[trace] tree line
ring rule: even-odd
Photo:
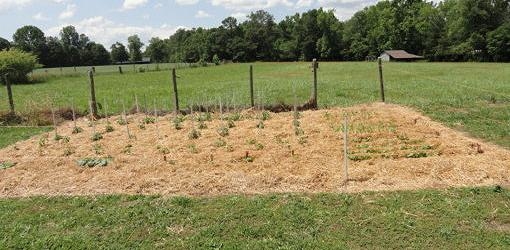
[[[432,61],[510,61],[510,0],[445,0],[438,4],[421,0],[386,0],[365,8],[355,13],[353,17],[344,22],[337,19],[333,10],[315,9],[285,17],[282,21],[276,22],[273,16],[266,11],[260,10],[249,14],[245,21],[241,22],[230,16],[222,21],[220,26],[212,28],[179,29],[167,39],[152,38],[142,53],[144,45],[137,35],[129,37],[127,48],[120,42],[112,44],[109,53],[103,45],[90,41],[86,35],[77,33],[73,26],[63,27],[59,37],[45,37],[41,30],[33,26],[26,26],[18,29],[14,35],[12,43],[0,37],[0,49],[12,46],[35,54],[46,67],[110,64],[114,62],[140,61],[143,56],[150,57],[152,62],[185,62],[192,63],[225,60],[238,62],[259,61],[297,61],[317,58],[321,60],[363,60],[367,58],[379,56],[384,50],[401,49],[420,55]]]

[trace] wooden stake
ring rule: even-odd
[[[135,99],[136,113],[139,113],[140,112],[138,99],[136,93],[135,95]]]
[[[179,101],[178,97],[177,82],[176,77],[177,79],[176,72],[175,68],[173,68],[172,71],[173,90],[174,92],[174,103],[175,113],[178,114],[179,114]]]
[[[74,127],[75,128],[77,128],[76,117],[75,110],[74,101],[72,100],[71,102],[72,116]]]
[[[382,102],[385,102],[385,93],[384,86],[383,73],[382,64],[382,60],[380,57],[378,60],[379,72],[380,86],[381,92],[381,96]]]
[[[254,98],[254,91],[253,74],[253,67],[254,66],[250,65],[250,91],[251,103],[251,107],[253,108],[255,107]]]
[[[154,98],[154,109],[155,119],[155,123],[157,135],[157,137],[158,141],[161,137],[160,138],[160,133],[158,123],[158,114],[156,106],[156,101]]]
[[[126,127],[126,131],[127,133],[128,139],[131,139],[131,136],[128,124],[128,122],[126,110],[124,100],[122,100],[123,112],[124,119]]]
[[[119,73],[122,74],[123,74],[122,67],[120,66],[117,68],[119,69]]]
[[[96,99],[95,92],[95,86],[93,72],[91,71],[88,72],[89,78],[90,94],[90,98],[91,112],[94,117],[96,117],[98,116],[98,112]]]
[[[9,78],[9,74],[5,74],[4,77],[4,81],[5,81],[8,98],[9,105],[10,109],[10,113],[13,114],[15,113],[14,103],[13,98],[11,86]]]
[[[349,178],[348,177],[348,118],[346,114],[344,117],[344,174],[345,176],[344,185],[347,186]]]
[[[55,113],[53,105],[52,104],[51,110],[52,114],[52,118],[54,127],[55,134],[55,138],[57,138],[58,135],[57,126],[56,120]]]
[[[110,124],[109,119],[109,117],[107,109],[108,106],[107,105],[106,98],[104,98],[104,105],[103,103],[104,108],[104,112],[107,124],[108,125]]]
[[[313,59],[313,76],[314,78],[312,98],[313,103],[311,103],[315,106],[313,107],[316,108],[318,107],[317,96],[317,63],[317,59]]]
[[[91,118],[91,122],[93,129],[93,133],[95,136],[96,132],[95,123],[95,118],[93,114],[92,113],[93,111],[92,102],[89,102],[89,107],[91,115],[90,120]]]

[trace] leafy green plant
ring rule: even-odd
[[[206,123],[202,121],[199,121],[199,123],[198,128],[201,129],[207,129],[208,127]]]
[[[28,81],[27,74],[33,71],[38,66],[38,60],[36,56],[30,53],[26,52],[13,48],[9,50],[0,50],[0,75],[2,76],[8,73],[8,77],[11,83],[20,83]]]
[[[63,136],[59,135],[60,134],[55,134],[54,137],[55,142],[56,141],[61,141],[59,140],[63,139]]]
[[[146,123],[143,122],[139,123],[138,127],[142,130],[145,130],[146,129],[145,124]]]
[[[42,135],[39,139],[38,144],[40,148],[42,148],[46,146],[48,142],[48,136],[49,135],[46,134]]]
[[[10,168],[16,165],[16,163],[11,162],[7,162],[8,161],[4,162],[0,162],[0,170]]]
[[[122,151],[122,153],[127,154],[128,154],[128,155],[132,153],[132,147],[134,147],[130,144],[129,144],[127,145],[126,145]]]
[[[201,135],[200,131],[195,129],[196,128],[193,128],[188,135],[188,138],[192,140],[197,139],[201,136]]]
[[[73,128],[72,133],[73,134],[77,134],[83,132],[83,129],[80,127],[77,126]]]
[[[91,138],[92,141],[98,141],[102,139],[103,139],[103,137],[101,133],[97,132],[93,134]]]
[[[99,155],[103,153],[103,149],[102,145],[98,144],[94,144],[93,147],[94,151],[96,155]]]
[[[154,124],[156,121],[157,120],[153,117],[146,117],[143,119],[143,123],[148,124]]]
[[[170,151],[168,147],[160,145],[158,145],[157,148],[160,153],[165,155],[170,153]]]
[[[264,145],[260,143],[256,143],[255,146],[256,150],[260,150],[264,149]]]
[[[257,125],[257,128],[262,129],[266,128],[265,127],[265,125],[263,121],[261,119]]]
[[[225,137],[229,135],[229,128],[225,126],[221,126],[218,130],[219,131],[217,131],[220,136]]]
[[[236,126],[234,121],[232,120],[228,120],[227,123],[228,128],[234,128]]]
[[[411,153],[407,155],[406,154],[406,158],[423,158],[428,157],[428,154],[425,152],[414,152],[412,153]]]
[[[114,131],[114,127],[109,124],[107,124],[105,128],[105,132],[108,133],[110,133]]]
[[[304,135],[304,130],[299,127],[295,127],[294,131],[296,136],[300,136]]]
[[[192,144],[188,145],[188,148],[192,154],[196,154],[199,153],[199,152],[195,144]]]
[[[78,166],[85,167],[90,167],[88,168],[97,167],[103,167],[108,165],[112,160],[112,158],[108,157],[104,158],[84,158],[77,161]]]
[[[241,114],[237,112],[236,112],[234,113],[233,113],[228,116],[228,120],[236,121],[240,121],[242,118]]]
[[[117,123],[120,125],[125,125],[129,123],[122,117],[120,117],[117,119]]]
[[[173,124],[175,129],[177,130],[181,130],[183,128],[182,123],[184,121],[184,117],[181,115],[179,115],[175,117],[174,118],[172,121]]]
[[[255,159],[254,157],[250,155],[248,151],[244,154],[246,155],[241,159],[244,161],[248,163],[252,163]]]
[[[216,140],[214,144],[214,146],[220,148],[218,147],[223,147],[227,145],[226,141],[221,138],[220,138]]]
[[[261,115],[260,119],[263,121],[269,120],[271,117],[270,112],[265,110],[261,113]]]

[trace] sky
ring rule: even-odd
[[[274,15],[277,21],[282,20],[285,16],[315,8],[322,7],[335,10],[335,14],[341,21],[349,18],[357,11],[375,3],[379,0],[0,0],[0,36],[12,42],[12,36],[17,29],[25,25],[34,25],[38,27],[48,36],[57,36],[62,27],[69,25],[75,26],[78,32],[86,34],[91,40],[101,43],[108,48],[117,41],[126,43],[128,35],[138,34],[145,43],[152,37],[167,38],[180,28],[207,27],[217,27],[225,17],[233,16],[242,22],[250,12],[263,9]]]

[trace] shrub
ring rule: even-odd
[[[216,65],[220,65],[220,60],[217,54],[215,54],[212,59],[212,62]]]
[[[34,70],[35,68],[39,66],[37,57],[35,55],[15,49],[12,49],[8,51],[0,51],[0,75],[9,74],[9,80],[13,83],[22,83],[28,81],[27,74]]]

